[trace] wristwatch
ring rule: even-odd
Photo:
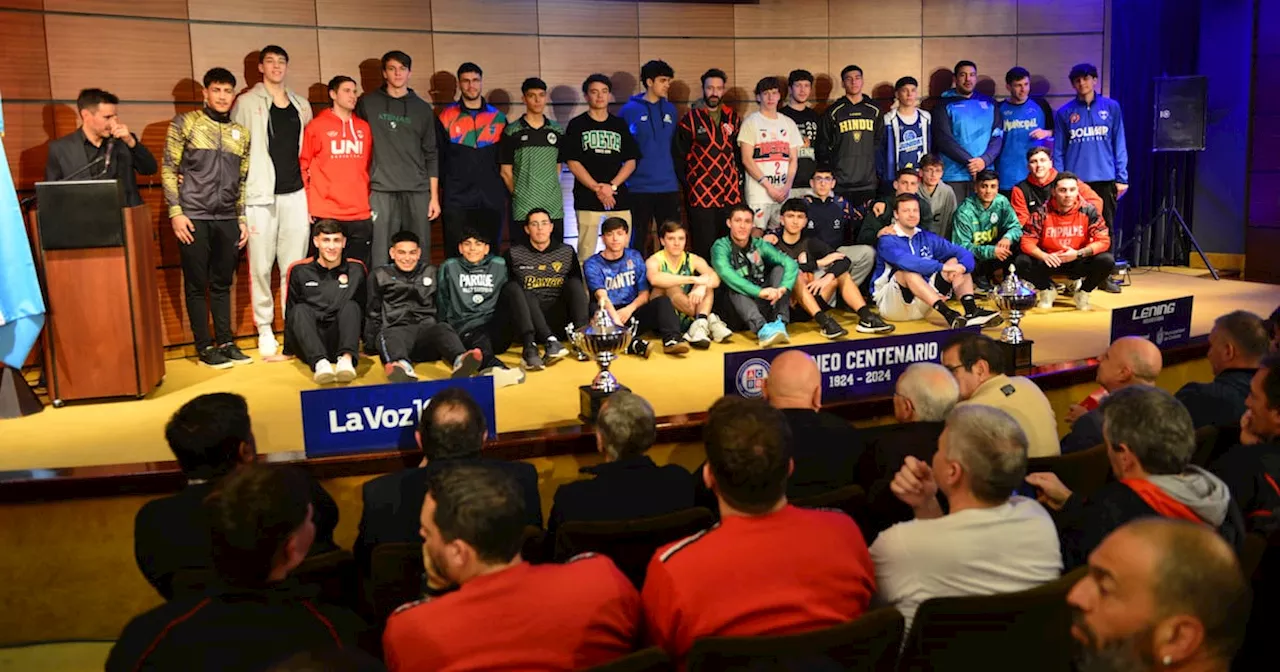
[[[613,193],[616,194],[618,191],[618,185],[611,183],[608,185],[610,186]]]

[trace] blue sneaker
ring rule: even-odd
[[[786,324],[780,318],[776,318],[774,322],[778,338],[782,343],[786,344],[790,343],[790,338],[786,328]]]
[[[763,348],[770,346],[779,340],[788,337],[780,331],[778,322],[775,321],[764,324],[757,333],[759,341],[759,347]]]

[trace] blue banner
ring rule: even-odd
[[[962,331],[979,331],[972,328],[967,330],[945,330],[897,336],[839,341],[805,346],[726,353],[724,363],[724,394],[748,397],[760,397],[772,360],[780,354],[789,350],[800,350],[814,358],[822,375],[822,398],[825,402],[892,394],[898,377],[909,365],[919,362],[939,362],[943,344]]]
[[[1112,313],[1111,334],[1111,341],[1127,336],[1138,336],[1146,338],[1161,347],[1181,344],[1189,340],[1192,316],[1193,296],[1114,309]]]
[[[417,450],[414,434],[420,415],[435,394],[447,388],[458,387],[467,391],[478,403],[485,417],[489,438],[496,438],[496,416],[493,382],[490,376],[478,376],[473,378],[436,380],[411,383],[326,388],[301,392],[302,415],[305,453],[307,457],[393,450]]]
[[[0,362],[14,368],[21,368],[44,323],[45,308],[31,253],[31,248],[3,145],[0,142]],[[0,136],[4,135],[3,108],[0,100]]]

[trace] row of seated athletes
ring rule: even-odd
[[[516,471],[532,465],[480,458],[484,417],[464,391],[443,391],[417,432],[427,458],[420,467],[381,477],[365,485],[361,540],[396,522],[423,544],[425,596],[391,614],[379,642],[369,641],[370,625],[348,611],[320,604],[290,576],[315,544],[330,541],[333,522],[316,500],[317,485],[298,471],[253,465],[252,432],[242,397],[211,394],[184,405],[165,431],[171,443],[194,443],[206,452],[176,450],[185,470],[236,463],[216,480],[187,487],[200,496],[149,503],[138,516],[139,564],[153,551],[174,560],[155,523],[186,524],[177,539],[191,544],[186,561],[213,567],[220,580],[210,591],[173,594],[171,601],[132,620],[114,647],[106,669],[171,669],[195,658],[221,669],[253,669],[293,655],[359,646],[381,651],[390,670],[471,669],[580,669],[609,662],[647,643],[659,646],[681,663],[700,637],[797,633],[829,627],[860,617],[877,603],[892,605],[910,622],[919,605],[930,597],[995,594],[1030,589],[1085,563],[1090,569],[1068,593],[1083,669],[1160,669],[1136,664],[1149,658],[1174,669],[1228,669],[1186,662],[1228,662],[1243,639],[1250,603],[1235,551],[1210,527],[1162,509],[1163,520],[1142,520],[1145,503],[1121,511],[1061,490],[1046,482],[1042,503],[1010,492],[1027,476],[1027,437],[1012,415],[980,404],[955,407],[935,429],[936,447],[927,461],[908,456],[892,478],[891,493],[912,511],[903,521],[872,539],[843,511],[802,509],[790,502],[795,420],[775,402],[726,397],[710,407],[705,435],[707,462],[697,473],[714,495],[720,523],[654,552],[639,591],[607,557],[591,554],[560,564],[532,564],[522,557],[531,487]],[[1103,402],[1119,481],[1105,491],[1113,494],[1162,477],[1140,470],[1182,468],[1194,448],[1188,411],[1165,391],[1139,385]],[[641,420],[653,421],[652,409],[636,395],[621,393],[604,404],[603,420],[616,402],[619,419],[604,434],[613,455],[596,479],[641,465],[615,456],[622,444],[646,444]],[[812,359],[788,352],[795,373],[818,379]],[[434,451],[458,442],[472,443],[465,456],[436,455]],[[1065,528],[1089,518],[1087,538]],[[1083,664],[1119,660],[1133,665],[1095,668]],[[1132,601],[1123,619],[1116,616],[1117,600]],[[1056,524],[1044,506],[1063,509]],[[1170,420],[1147,432],[1154,417]],[[171,516],[157,519],[164,502]]]

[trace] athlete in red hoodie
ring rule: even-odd
[[[1082,199],[1078,186],[1082,184],[1073,173],[1060,172],[1052,183],[1053,198],[1042,216],[1033,216],[1024,228],[1021,243],[1021,254],[1015,263],[1019,276],[1035,285],[1039,295],[1039,308],[1050,309],[1056,296],[1051,279],[1053,273],[1083,280],[1080,290],[1073,297],[1078,310],[1089,310],[1089,294],[1109,277],[1115,266],[1113,255],[1109,252],[1110,240],[1107,228],[1098,208]]]
[[[300,163],[307,195],[308,210],[312,220],[331,219],[343,223],[347,235],[345,257],[359,259],[369,268],[372,260],[371,242],[372,232],[369,165],[372,154],[372,137],[369,124],[353,113],[357,98],[357,85],[352,78],[339,75],[330,80],[328,88],[334,107],[317,115],[305,128],[300,157]],[[384,264],[387,260],[383,255],[378,261]]]
[[[1043,146],[1037,146],[1027,152],[1028,175],[1026,179],[1016,185],[1010,194],[1011,204],[1021,225],[1025,228],[1029,225],[1032,217],[1043,215],[1052,197],[1052,184],[1059,173],[1053,166],[1049,149]],[[1094,206],[1099,212],[1103,212],[1103,203],[1101,198],[1086,182],[1079,182],[1079,192],[1084,201]]]

